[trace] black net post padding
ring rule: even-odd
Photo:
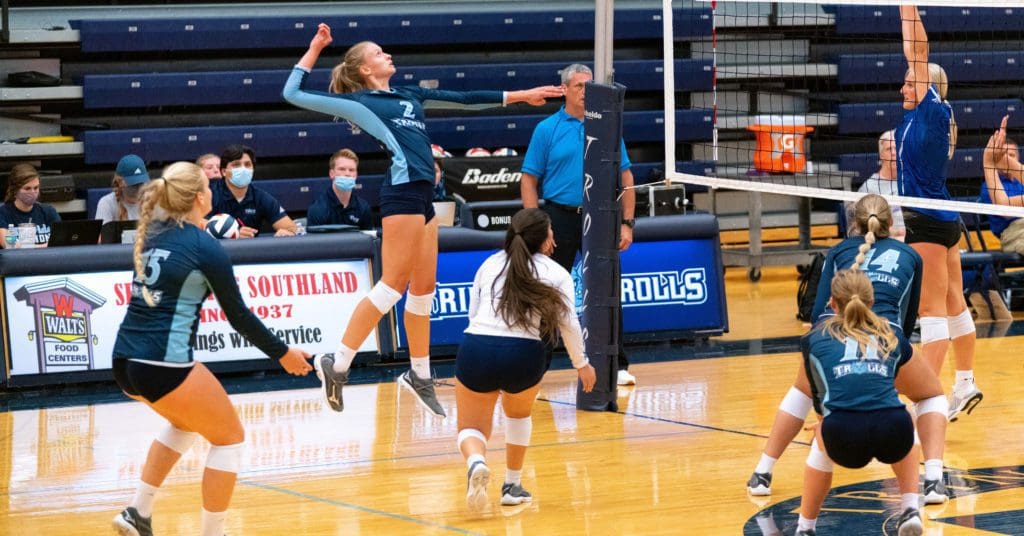
[[[577,391],[577,408],[592,411],[618,411],[616,384],[618,349],[618,324],[620,289],[620,275],[618,247],[621,217],[617,196],[620,179],[622,120],[625,87],[618,84],[607,85],[590,82],[586,88],[584,135],[584,177],[582,254],[583,299],[582,322],[585,351],[596,371],[597,382],[591,393],[585,393],[579,384]]]

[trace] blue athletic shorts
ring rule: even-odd
[[[544,344],[539,340],[516,337],[490,336],[466,333],[457,352],[455,374],[460,383],[475,392],[487,393],[499,390],[510,393],[518,393],[536,385],[540,382],[547,368],[546,352]]]
[[[901,460],[912,450],[914,439],[914,428],[910,415],[904,407],[870,411],[832,411],[822,422],[821,434],[825,450],[830,459],[841,466],[854,469],[864,467],[874,458],[883,463],[892,464]]]
[[[125,393],[134,396],[140,396],[150,402],[155,403],[182,384],[193,369],[193,367],[171,367],[114,357],[112,364],[113,375],[116,382]]]
[[[379,202],[380,213],[382,218],[394,215],[424,215],[427,223],[435,216],[433,205],[433,186],[431,182],[418,180],[398,185],[385,185],[380,189]]]

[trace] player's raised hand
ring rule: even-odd
[[[331,44],[333,40],[330,27],[324,23],[320,23],[318,26],[317,32],[310,43],[310,48],[315,48],[321,50]]]
[[[539,106],[546,103],[546,99],[553,98],[560,98],[564,96],[564,89],[560,86],[542,86],[531,89],[511,92],[508,93],[508,103],[519,102],[524,102],[534,106]]]

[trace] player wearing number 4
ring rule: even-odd
[[[561,89],[551,86],[511,92],[489,91],[456,92],[426,89],[414,86],[391,87],[390,81],[396,70],[390,55],[373,42],[362,42],[352,45],[332,72],[331,93],[304,89],[305,82],[321,53],[333,41],[330,26],[321,23],[308,49],[294,68],[283,90],[284,99],[297,106],[344,119],[376,139],[390,154],[391,160],[380,195],[380,210],[382,218],[382,278],[359,303],[343,335],[340,346],[335,353],[318,356],[313,362],[322,381],[327,401],[336,412],[343,410],[342,385],[347,382],[349,368],[357,350],[381,318],[407,293],[404,316],[412,368],[401,376],[399,384],[413,393],[424,407],[437,416],[445,417],[445,412],[435,396],[429,363],[429,324],[436,278],[438,224],[433,209],[434,164],[424,116],[424,107],[430,100],[477,108],[523,102],[540,106],[546,99],[563,96]]]
[[[202,482],[202,536],[222,536],[227,510],[243,458],[244,431],[238,416],[223,387],[202,363],[194,361],[191,345],[199,324],[198,312],[212,290],[233,327],[291,374],[304,375],[310,371],[309,354],[288,346],[263,325],[242,300],[229,258],[216,240],[203,231],[203,216],[210,211],[212,195],[207,177],[197,165],[181,161],[166,168],[161,178],[149,181],[140,194],[140,217],[133,255],[135,276],[130,304],[115,341],[112,366],[115,380],[128,396],[146,404],[169,423],[151,444],[136,493],[129,506],[113,519],[114,528],[124,536],[152,536],[151,516],[155,495],[168,473],[200,434],[211,443]]]

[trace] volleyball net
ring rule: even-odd
[[[741,190],[852,202],[863,196],[856,189],[876,173],[888,179],[888,161],[909,155],[887,155],[883,134],[899,127],[905,115],[901,90],[909,66],[904,52],[899,2],[889,0],[812,2],[723,1],[699,2],[663,0],[666,181],[718,189]],[[947,210],[1016,218],[1024,216],[1020,195],[1020,156],[1010,142],[1024,139],[1024,1],[933,0],[917,6],[929,45],[929,61],[943,67],[948,77],[947,96],[958,132],[947,165],[947,185],[952,201],[906,196],[901,188],[881,192],[895,206]],[[675,40],[673,29],[673,8],[710,10],[713,20],[711,36]],[[714,77],[710,91],[680,91],[677,87],[677,60],[710,60]],[[1008,142],[989,149],[991,181],[1016,207],[978,200],[986,175],[986,146],[1006,116]],[[678,163],[692,160],[713,161],[714,173],[700,175],[678,172]],[[709,130],[688,122],[696,110],[712,118]]]

